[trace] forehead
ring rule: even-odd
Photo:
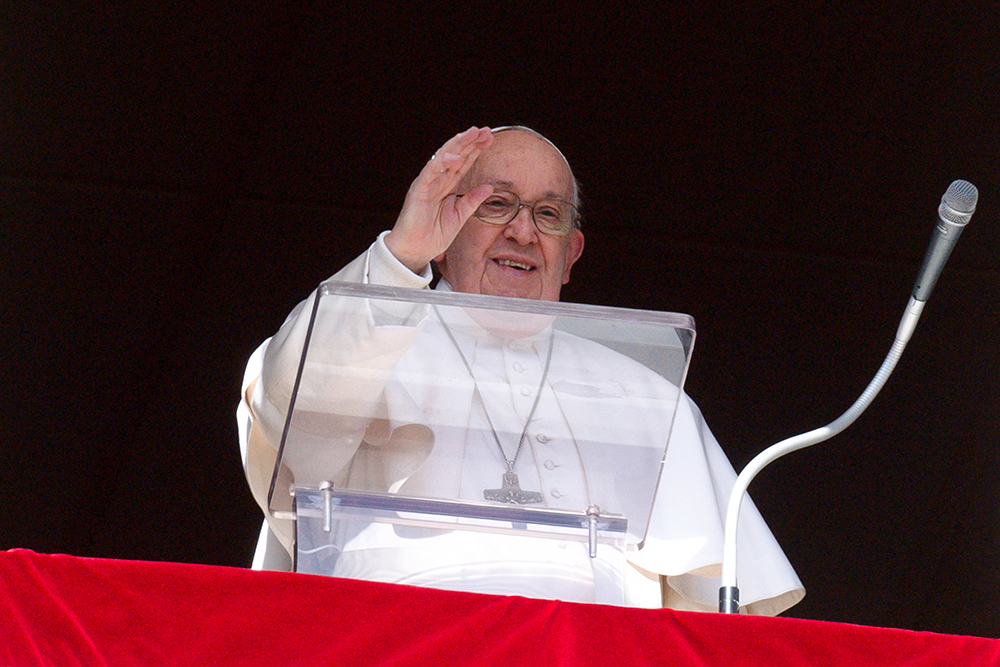
[[[574,196],[572,172],[560,152],[543,138],[522,130],[509,130],[495,134],[493,144],[482,152],[467,177],[469,187],[484,183],[490,183],[497,187],[512,191],[526,199],[553,196],[572,201]]]

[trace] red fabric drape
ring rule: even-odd
[[[349,665],[675,665],[682,666],[735,665],[870,665],[879,667],[959,664],[1000,665],[1000,640],[944,635],[801,620],[646,610],[451,592],[341,579],[208,566],[79,558],[17,550],[0,553],[0,665]]]

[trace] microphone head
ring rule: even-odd
[[[969,222],[975,210],[978,198],[978,189],[972,184],[963,180],[955,180],[948,188],[942,199],[939,209],[939,214],[942,220],[963,226]]]

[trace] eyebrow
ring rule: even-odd
[[[499,187],[513,192],[514,183],[502,180],[488,180],[486,182],[495,187]],[[559,193],[552,191],[546,191],[543,195],[542,199],[554,199],[572,204],[571,200],[564,197]]]

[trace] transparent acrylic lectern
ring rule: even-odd
[[[694,340],[694,321],[687,315],[421,290],[330,282],[321,285],[312,301],[297,374],[283,380],[289,405],[267,502],[277,518],[295,519],[295,570],[301,572],[472,591],[623,605],[623,578],[628,552],[642,548],[674,416]]]

